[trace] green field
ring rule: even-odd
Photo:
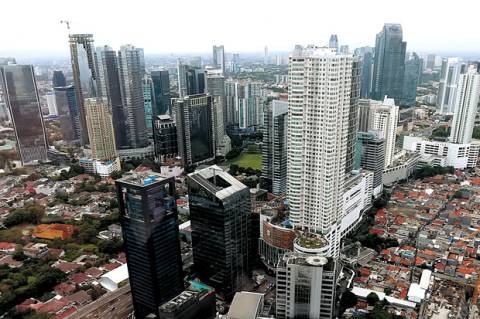
[[[233,160],[228,164],[236,164],[240,167],[248,168],[249,167],[253,169],[260,170],[262,169],[262,154],[254,153],[241,153],[243,154]]]

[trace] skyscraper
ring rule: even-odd
[[[145,70],[144,56],[143,49],[137,48],[132,45],[125,45],[120,48],[118,55],[122,98],[127,127],[127,137],[128,143],[131,148],[136,148],[145,146],[147,142],[147,134],[145,119],[143,81]]]
[[[227,80],[225,83],[226,107],[226,120],[228,125],[235,124],[244,129],[259,125],[261,125],[263,121],[263,110],[265,94],[263,87],[263,83],[249,80],[245,81],[233,80]]]
[[[322,234],[330,241],[329,255],[338,256],[340,236],[337,226],[337,221],[343,218],[343,196],[347,167],[347,160],[353,159],[351,144],[351,134],[355,129],[350,127],[353,123],[349,118],[356,106],[351,104],[357,100],[358,92],[351,92],[358,87],[358,62],[352,55],[340,55],[332,48],[309,46],[305,48],[297,45],[289,60],[289,97],[287,150],[287,196],[290,206],[290,218],[296,227]]]
[[[200,67],[194,67],[183,63],[182,59],[178,59],[177,62],[178,84],[179,93],[179,97],[182,98],[188,95],[192,95],[205,93],[206,85],[205,70]]]
[[[158,162],[164,163],[166,159],[173,158],[178,156],[178,148],[177,131],[175,122],[167,113],[162,115],[158,115],[154,118],[153,129],[154,144],[155,150],[155,155]]]
[[[363,47],[355,50],[355,55],[360,57],[362,62],[362,69],[360,85],[361,85],[360,90],[360,98],[366,98],[370,97],[372,86],[373,65],[374,61],[373,55],[374,53],[374,48],[370,47]]]
[[[268,64],[269,62],[269,53],[268,46],[265,46],[264,49],[264,58],[263,62],[264,64]]]
[[[385,156],[385,150],[384,139],[380,137],[378,131],[370,131],[368,132],[359,132],[357,136],[357,153],[356,159],[358,162],[355,168],[362,168],[374,172],[373,183],[373,193],[375,197],[381,194],[383,187],[383,176]]]
[[[329,42],[329,48],[334,48],[337,52],[339,48],[338,39],[338,38],[336,34],[332,34],[330,37]]]
[[[214,45],[213,48],[213,66],[222,70],[222,72],[225,72],[225,59],[224,46],[222,45],[218,46]]]
[[[408,106],[415,106],[416,100],[417,87],[420,82],[423,66],[423,60],[419,58],[417,54],[413,53],[409,59],[405,63],[405,68],[403,90],[403,95],[402,102],[398,104]]]
[[[457,84],[462,73],[465,73],[467,67],[465,63],[460,62],[458,58],[449,58],[442,61],[442,65],[440,77],[439,86],[437,97],[437,112],[441,114],[449,115],[453,114],[455,108],[455,104],[457,91]]]
[[[403,40],[402,28],[400,24],[385,24],[381,32],[377,34],[376,39],[374,61],[373,81],[372,92],[372,98],[376,100],[383,100],[385,96],[389,96],[397,101],[401,101],[403,91],[405,62],[406,44]]]
[[[150,74],[145,74],[143,80],[143,90],[144,102],[145,122],[146,128],[149,136],[153,135],[152,134],[152,123],[154,114],[153,113],[153,82]]]
[[[276,270],[277,274],[276,309],[276,318],[280,319],[301,318],[310,318],[327,319],[334,318],[336,282],[337,281],[336,264],[333,259],[315,255],[308,255],[296,253],[286,253],[279,262]]]
[[[177,210],[175,200],[175,178],[166,178],[156,173],[147,172],[141,174],[137,173],[129,174],[116,181],[117,195],[119,203],[121,225],[127,261],[133,302],[136,318],[145,318],[151,314],[159,316],[159,306],[173,298],[184,290],[182,265],[179,236]]]
[[[115,144],[118,149],[127,148],[128,146],[126,123],[126,111],[123,104],[118,61],[117,54],[112,48],[106,46],[98,50],[97,48],[99,63],[101,67],[105,89],[105,94],[108,100],[108,104],[111,112],[115,135]]]
[[[229,298],[245,284],[249,276],[249,232],[248,228],[251,208],[249,188],[217,166],[214,165],[195,172],[188,175],[187,180],[189,199],[192,234],[193,258],[195,267],[201,280],[212,286],[219,292]]]
[[[61,130],[63,135],[63,139],[68,142],[78,141],[79,143],[81,136],[81,131],[78,105],[76,99],[75,89],[73,85],[63,87],[54,87],[55,95],[58,112],[59,121]]]
[[[154,95],[154,104],[153,111],[154,115],[172,114],[171,106],[170,83],[169,74],[168,70],[151,70],[151,75],[153,83]]]
[[[177,135],[179,155],[182,159],[183,165],[188,166],[206,162],[214,159],[215,155],[213,119],[213,98],[208,94],[199,94],[184,97],[183,99],[177,99],[173,100],[173,107],[176,112]]]
[[[265,188],[275,195],[285,194],[286,189],[287,167],[287,124],[288,102],[280,100],[273,100],[266,106],[264,114],[262,157],[262,180],[263,188]]]
[[[45,131],[34,72],[32,65],[15,65],[13,64],[0,67],[0,80],[4,94],[5,101],[10,113],[14,128],[19,153],[21,160],[24,165],[33,164],[47,160],[47,153],[48,143]]]
[[[460,75],[457,87],[454,116],[453,116],[451,133],[449,142],[461,144],[466,144],[471,142],[475,118],[477,111],[480,93],[480,75],[477,71],[474,65],[468,67],[467,73]]]
[[[55,70],[53,71],[52,82],[52,86],[53,88],[58,87],[65,87],[66,85],[66,80],[63,72],[59,70]]]
[[[112,159],[117,157],[112,119],[111,115],[108,110],[108,100],[105,98],[91,98],[85,99],[85,103],[84,105],[86,113],[86,120],[92,154],[92,158],[101,161]]]
[[[394,99],[386,98],[382,101],[374,101],[372,100],[362,101],[361,104],[368,103],[370,106],[370,117],[368,126],[369,130],[379,131],[379,137],[384,139],[385,143],[385,168],[392,164],[395,152],[396,134],[396,130],[399,114],[399,107],[396,105]]]
[[[213,98],[213,111],[214,117],[215,139],[215,144],[216,154],[221,155],[225,155],[231,150],[230,140],[225,131],[225,81],[223,73],[221,69],[206,69],[206,81],[207,91]]]
[[[70,34],[69,39],[71,58],[74,85],[76,92],[76,98],[79,110],[80,125],[82,134],[81,141],[83,145],[88,144],[88,132],[86,127],[86,123],[84,105],[84,98],[98,97],[98,91],[99,79],[97,75],[97,66],[94,49],[94,42],[92,34]]]

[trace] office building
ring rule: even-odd
[[[263,83],[248,80],[244,81],[240,80],[227,80],[225,83],[226,107],[227,116],[226,117],[227,125],[238,125],[240,129],[248,129],[263,124],[263,110],[265,97],[265,93],[263,87]]]
[[[193,66],[186,64],[179,58],[177,61],[178,87],[179,93],[179,97],[182,98],[188,95],[202,94],[206,92],[206,85],[205,70],[198,66]]]
[[[268,48],[266,45],[264,48],[264,57],[263,62],[265,65],[269,63],[269,53]]]
[[[214,45],[213,48],[213,66],[221,69],[222,73],[225,72],[225,57],[224,46],[222,45],[218,46]]]
[[[55,70],[53,71],[52,82],[52,86],[53,88],[58,87],[63,87],[67,86],[66,83],[66,79],[63,72],[59,70]]]
[[[206,287],[193,281],[188,288],[172,299],[159,307],[159,319],[212,319],[216,318],[216,302],[214,290]]]
[[[206,69],[206,81],[207,91],[213,98],[213,113],[214,117],[215,139],[215,147],[217,155],[226,155],[231,149],[231,143],[230,138],[226,135],[225,124],[225,81],[222,69]]]
[[[61,130],[63,135],[63,140],[67,142],[79,142],[81,137],[81,130],[78,105],[77,102],[75,89],[73,85],[62,87],[56,87],[54,88],[59,121]]]
[[[374,48],[370,47],[363,47],[355,50],[355,55],[360,57],[362,64],[362,70],[360,84],[360,98],[369,98],[371,93],[372,85],[373,72],[374,58]]]
[[[107,46],[105,46],[97,50],[99,65],[101,65],[102,75],[101,79],[103,79],[105,96],[107,97],[110,111],[112,115],[112,119],[114,127],[115,137],[115,141],[117,149],[127,148],[129,147],[129,143],[127,139],[126,116],[126,111],[124,108],[122,97],[122,90],[120,81],[119,66],[117,55],[117,52]]]
[[[208,94],[200,94],[183,97],[183,99],[177,99],[173,100],[173,106],[176,111],[176,115],[175,119],[177,127],[178,150],[184,166],[189,166],[207,162],[213,160],[215,156],[213,117],[213,98]]]
[[[91,98],[85,99],[85,103],[84,105],[86,113],[86,120],[92,154],[92,159],[103,161],[112,159],[117,157],[112,119],[111,115],[108,110],[108,100],[105,98]]]
[[[361,105],[369,104],[368,130],[365,131],[373,130],[379,132],[379,137],[384,139],[385,147],[385,168],[392,164],[394,158],[396,138],[396,131],[399,114],[399,107],[395,105],[395,100],[386,97],[383,101],[362,100],[358,103]],[[360,119],[360,123],[364,123],[365,119]]]
[[[277,100],[273,100],[266,106],[264,114],[262,157],[262,187],[276,195],[285,194],[286,190],[287,166],[287,123],[288,101]]]
[[[47,160],[47,155],[48,143],[45,131],[34,72],[32,65],[17,65],[13,64],[0,67],[0,80],[6,104],[9,109],[17,143],[17,148],[23,165],[34,164]]]
[[[88,144],[88,132],[86,127],[86,123],[84,105],[84,99],[91,98],[99,96],[98,92],[99,80],[97,73],[98,69],[95,56],[93,34],[69,34],[69,42],[74,85],[76,92],[76,98],[79,111],[79,115],[81,131],[81,141],[82,145]]]
[[[383,187],[383,183],[382,178],[384,169],[385,151],[384,139],[380,137],[377,131],[371,131],[369,132],[358,132],[357,137],[356,169],[362,168],[373,172],[373,195],[376,197],[382,193]]]
[[[54,92],[48,92],[45,97],[46,97],[46,99],[48,110],[48,114],[51,115],[56,116],[58,115],[58,111],[56,103],[55,94]]]
[[[242,288],[249,278],[249,222],[251,205],[249,188],[215,165],[197,171],[188,175],[187,179],[192,235],[193,258],[194,264],[200,279],[228,298],[232,297],[234,293]]]
[[[431,70],[431,71],[435,68],[435,64],[436,56],[435,54],[429,54],[427,55],[426,64],[426,69]]]
[[[169,115],[165,114],[163,115],[159,115],[154,118],[153,127],[153,132],[155,151],[155,157],[159,163],[164,163],[166,159],[174,158],[178,156],[178,151],[177,130],[175,122]]]
[[[168,114],[172,115],[171,104],[170,83],[169,74],[168,70],[151,70],[151,76],[153,83],[154,99],[153,112],[154,116]]]
[[[465,74],[460,75],[459,81],[458,81],[452,125],[450,139],[451,143],[466,144],[471,142],[476,114],[478,109],[478,105],[480,93],[480,75],[477,71],[475,66],[470,66]]]
[[[153,112],[153,95],[154,91],[153,86],[153,82],[150,74],[145,74],[143,80],[143,89],[144,103],[145,121],[145,125],[149,136],[153,135],[152,134],[153,118],[154,115]]]
[[[402,101],[398,104],[411,107],[416,105],[417,87],[421,80],[422,71],[423,67],[423,60],[414,52],[405,62],[405,66],[404,79]]]
[[[460,62],[458,58],[450,58],[442,60],[442,64],[439,85],[437,97],[437,112],[440,114],[449,115],[453,114],[455,107],[456,98],[457,90],[457,85],[460,78],[460,75],[466,72],[466,67],[467,67],[465,63]]]
[[[339,49],[339,53],[342,54],[349,54],[349,46],[347,45],[341,45]]]
[[[261,319],[270,318],[269,313],[270,307],[267,306],[265,302],[265,294],[261,293],[249,292],[244,291],[240,292],[237,292],[234,297],[231,304],[227,316],[220,316],[220,319],[232,319],[236,318],[249,319]]]
[[[381,32],[377,34],[375,48],[372,93],[372,98],[376,100],[382,100],[385,96],[389,96],[397,101],[401,101],[403,92],[406,44],[403,40],[402,26],[398,24],[385,24]]]
[[[296,253],[286,253],[277,265],[276,274],[276,318],[280,319],[301,318],[310,318],[327,319],[334,318],[336,282],[337,277],[336,272],[336,262],[332,259],[317,255],[307,255]]]
[[[240,56],[237,52],[237,54],[233,54],[231,62],[230,71],[230,72],[234,73],[238,73],[240,70]]]
[[[359,72],[358,60],[351,55],[341,55],[331,48],[310,46],[306,47],[296,46],[289,63],[289,100],[287,139],[287,197],[290,207],[290,218],[296,227],[324,235],[330,243],[329,255],[338,256],[339,251],[340,233],[337,222],[343,218],[343,198],[344,186],[349,166],[353,168],[355,147],[354,142],[357,124],[351,116],[356,119],[358,110],[358,93],[351,90],[358,90]]]
[[[329,42],[329,48],[334,48],[337,52],[339,48],[338,38],[336,34],[332,34],[330,37]]]
[[[167,178],[153,172],[127,174],[116,182],[117,193],[119,204],[121,225],[127,262],[133,302],[136,318],[146,318],[150,313],[159,317],[159,307],[181,293],[184,289],[182,264],[180,248],[177,211],[175,199],[175,181],[173,177]]]
[[[125,111],[126,126],[127,132],[127,139],[129,147],[134,148],[144,147],[147,143],[147,134],[145,118],[143,84],[143,79],[145,72],[144,54],[143,49],[137,48],[132,45],[123,45],[118,53],[118,58],[123,107]]]

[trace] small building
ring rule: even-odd
[[[113,291],[119,288],[122,282],[128,280],[129,276],[127,265],[128,264],[124,264],[107,273],[100,277],[99,281],[102,286],[103,287],[109,291]]]
[[[174,298],[159,307],[159,319],[194,319],[198,318],[211,319],[215,318],[216,310],[215,291],[212,289],[199,289],[191,286]]]
[[[264,304],[264,294],[259,293],[247,292],[237,292],[234,297],[227,316],[228,319],[257,319],[262,313],[263,308]]]
[[[48,248],[47,244],[39,243],[29,243],[23,247],[23,252],[27,257],[34,258],[42,258],[48,255]]]
[[[16,249],[16,244],[12,243],[4,242],[0,242],[0,253],[7,254],[11,254],[15,253]]]

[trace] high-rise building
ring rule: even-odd
[[[433,70],[435,68],[435,64],[436,56],[435,54],[428,54],[427,56],[426,65],[426,69]]]
[[[366,99],[360,99],[359,102],[358,124],[358,132],[368,132],[370,129],[370,120],[371,122],[370,115],[370,100]]]
[[[89,98],[85,100],[84,108],[85,106],[87,127],[93,159],[103,161],[112,159],[117,157],[112,119],[111,115],[108,109],[108,100],[105,98]]]
[[[392,164],[395,152],[396,130],[399,114],[399,107],[395,105],[395,100],[386,97],[383,101],[364,100],[360,100],[361,109],[367,105],[369,105],[368,131],[373,130],[379,132],[379,137],[384,139],[385,145],[385,168]],[[363,117],[360,122],[361,123],[365,122],[364,121]]]
[[[208,94],[199,94],[197,95],[190,95],[183,98],[173,100],[173,107],[176,112],[175,118],[177,127],[177,134],[179,155],[184,165],[189,166],[207,162],[215,158],[215,146],[213,122],[213,98]]]
[[[172,114],[171,105],[170,83],[169,74],[168,70],[151,70],[151,75],[153,83],[154,95],[154,101],[153,114],[155,115]]]
[[[277,265],[276,274],[276,318],[280,319],[307,318],[329,319],[334,318],[336,282],[337,281],[336,268],[336,264],[334,260],[323,256],[313,255],[307,255],[296,253],[286,253]]]
[[[151,136],[152,135],[153,117],[154,116],[153,111],[153,92],[154,94],[153,82],[150,74],[145,74],[143,80],[143,90],[144,102],[145,122],[146,128],[149,136]]]
[[[84,105],[84,99],[98,96],[99,79],[97,75],[98,68],[97,66],[94,47],[94,40],[92,34],[69,34],[69,40],[74,86],[76,93],[76,98],[79,111],[79,116],[82,136],[81,137],[81,142],[83,145],[88,144],[88,132],[86,127],[86,123]]]
[[[280,100],[273,100],[266,106],[264,114],[262,157],[262,187],[277,195],[285,194],[286,190],[287,166],[287,124],[288,102]]]
[[[376,39],[374,61],[373,81],[372,90],[372,98],[376,100],[382,100],[385,96],[389,96],[397,101],[401,100],[403,92],[406,45],[403,39],[402,28],[400,24],[385,24],[381,32],[377,34]]]
[[[47,104],[48,110],[49,115],[54,115],[54,116],[58,115],[58,109],[56,103],[55,92],[48,92],[45,97],[46,97]]]
[[[383,187],[383,176],[385,156],[385,150],[384,139],[380,137],[378,131],[371,131],[367,132],[358,132],[357,141],[356,168],[362,168],[374,172],[373,183],[373,193],[375,197],[381,194]]]
[[[268,64],[269,62],[269,55],[268,46],[265,46],[264,49],[264,58],[263,62],[264,64]]]
[[[53,88],[58,87],[65,87],[66,85],[66,80],[63,72],[59,70],[55,70],[53,71],[52,82],[52,86]]]
[[[63,135],[63,139],[68,142],[80,141],[81,135],[81,131],[79,113],[78,105],[76,99],[76,94],[74,86],[70,85],[65,87],[55,87],[54,91],[55,91],[56,104],[57,106],[60,125],[61,130]]]
[[[214,117],[215,139],[215,144],[216,154],[225,156],[230,151],[231,147],[231,143],[230,138],[226,135],[225,124],[225,119],[226,115],[225,108],[225,81],[222,69],[206,69],[206,87],[207,91],[213,98],[213,113]]]
[[[373,59],[374,53],[374,48],[368,47],[363,47],[355,50],[355,55],[360,57],[362,62],[362,72],[360,84],[361,85],[360,90],[360,98],[369,98],[371,93],[372,85],[373,68],[374,58]]]
[[[402,100],[400,104],[406,106],[415,106],[416,102],[417,87],[420,82],[423,66],[423,60],[414,52],[409,59],[405,63],[404,81],[403,88],[403,93]]]
[[[338,38],[336,34],[332,34],[330,37],[329,42],[329,48],[333,48],[337,51],[339,49]]]
[[[442,65],[440,77],[439,86],[437,97],[437,112],[441,114],[449,115],[453,114],[455,108],[455,104],[457,91],[457,84],[462,73],[465,73],[467,67],[465,63],[460,62],[458,58],[449,58],[442,61]]]
[[[21,160],[24,165],[33,164],[47,160],[47,155],[48,143],[45,131],[34,72],[33,66],[29,65],[17,65],[13,64],[0,67],[0,80],[6,104],[10,112],[10,116],[14,127],[18,150]]]
[[[339,251],[340,233],[336,223],[343,218],[343,191],[348,166],[353,166],[355,146],[351,145],[355,137],[351,135],[356,129],[357,123],[350,119],[351,115],[356,118],[357,105],[351,105],[358,100],[358,92],[351,92],[358,89],[359,61],[351,55],[340,55],[332,48],[309,46],[305,48],[297,45],[289,60],[289,97],[287,148],[287,197],[290,207],[290,218],[296,227],[324,235],[330,243],[329,252],[330,256],[338,256]]]
[[[178,220],[175,198],[175,181],[173,177],[167,178],[152,172],[128,174],[116,181],[117,195],[119,203],[121,225],[127,262],[134,309],[136,318],[145,318],[152,314],[159,318],[159,307],[179,294],[184,290],[182,264],[179,237]]]
[[[240,70],[240,56],[237,52],[237,54],[233,54],[231,62],[231,66],[230,71],[233,73],[238,73]]]
[[[228,298],[243,287],[249,276],[249,222],[251,210],[250,193],[249,188],[215,165],[197,171],[188,175],[187,180],[189,199],[192,234],[193,260],[200,279],[213,287]]]
[[[454,113],[450,138],[450,143],[466,144],[471,142],[475,120],[475,116],[477,112],[480,93],[480,74],[477,73],[476,66],[469,66],[467,73],[460,75],[459,82],[458,80]]]
[[[104,91],[107,98],[110,111],[111,112],[115,135],[115,141],[117,149],[128,148],[129,144],[127,139],[126,118],[126,111],[123,104],[118,61],[117,54],[113,49],[107,46],[105,46],[97,50],[99,65],[101,65],[102,77],[105,87]]]
[[[183,63],[182,59],[178,59],[177,62],[178,84],[179,93],[179,97],[182,98],[188,95],[192,95],[205,93],[206,85],[205,71],[203,68],[191,66]]]
[[[239,126],[240,128],[245,129],[263,124],[263,111],[265,95],[262,82],[247,81],[227,80],[225,83],[226,107],[227,117],[226,115],[227,125],[235,124]]]
[[[213,66],[222,70],[222,72],[225,72],[225,57],[224,46],[222,45],[218,46],[214,45],[213,48]]]
[[[349,54],[349,46],[347,45],[341,45],[339,49],[339,53],[342,54]]]
[[[166,159],[174,158],[178,156],[178,148],[177,131],[175,122],[167,113],[162,115],[158,115],[154,118],[153,129],[154,144],[155,150],[155,155],[159,163],[164,163]]]
[[[144,54],[143,49],[137,48],[132,45],[125,45],[120,48],[118,55],[120,79],[122,91],[122,98],[127,127],[127,137],[128,143],[131,148],[136,148],[145,146],[147,142],[147,133],[145,121],[144,99],[143,86],[143,79],[145,72]]]

